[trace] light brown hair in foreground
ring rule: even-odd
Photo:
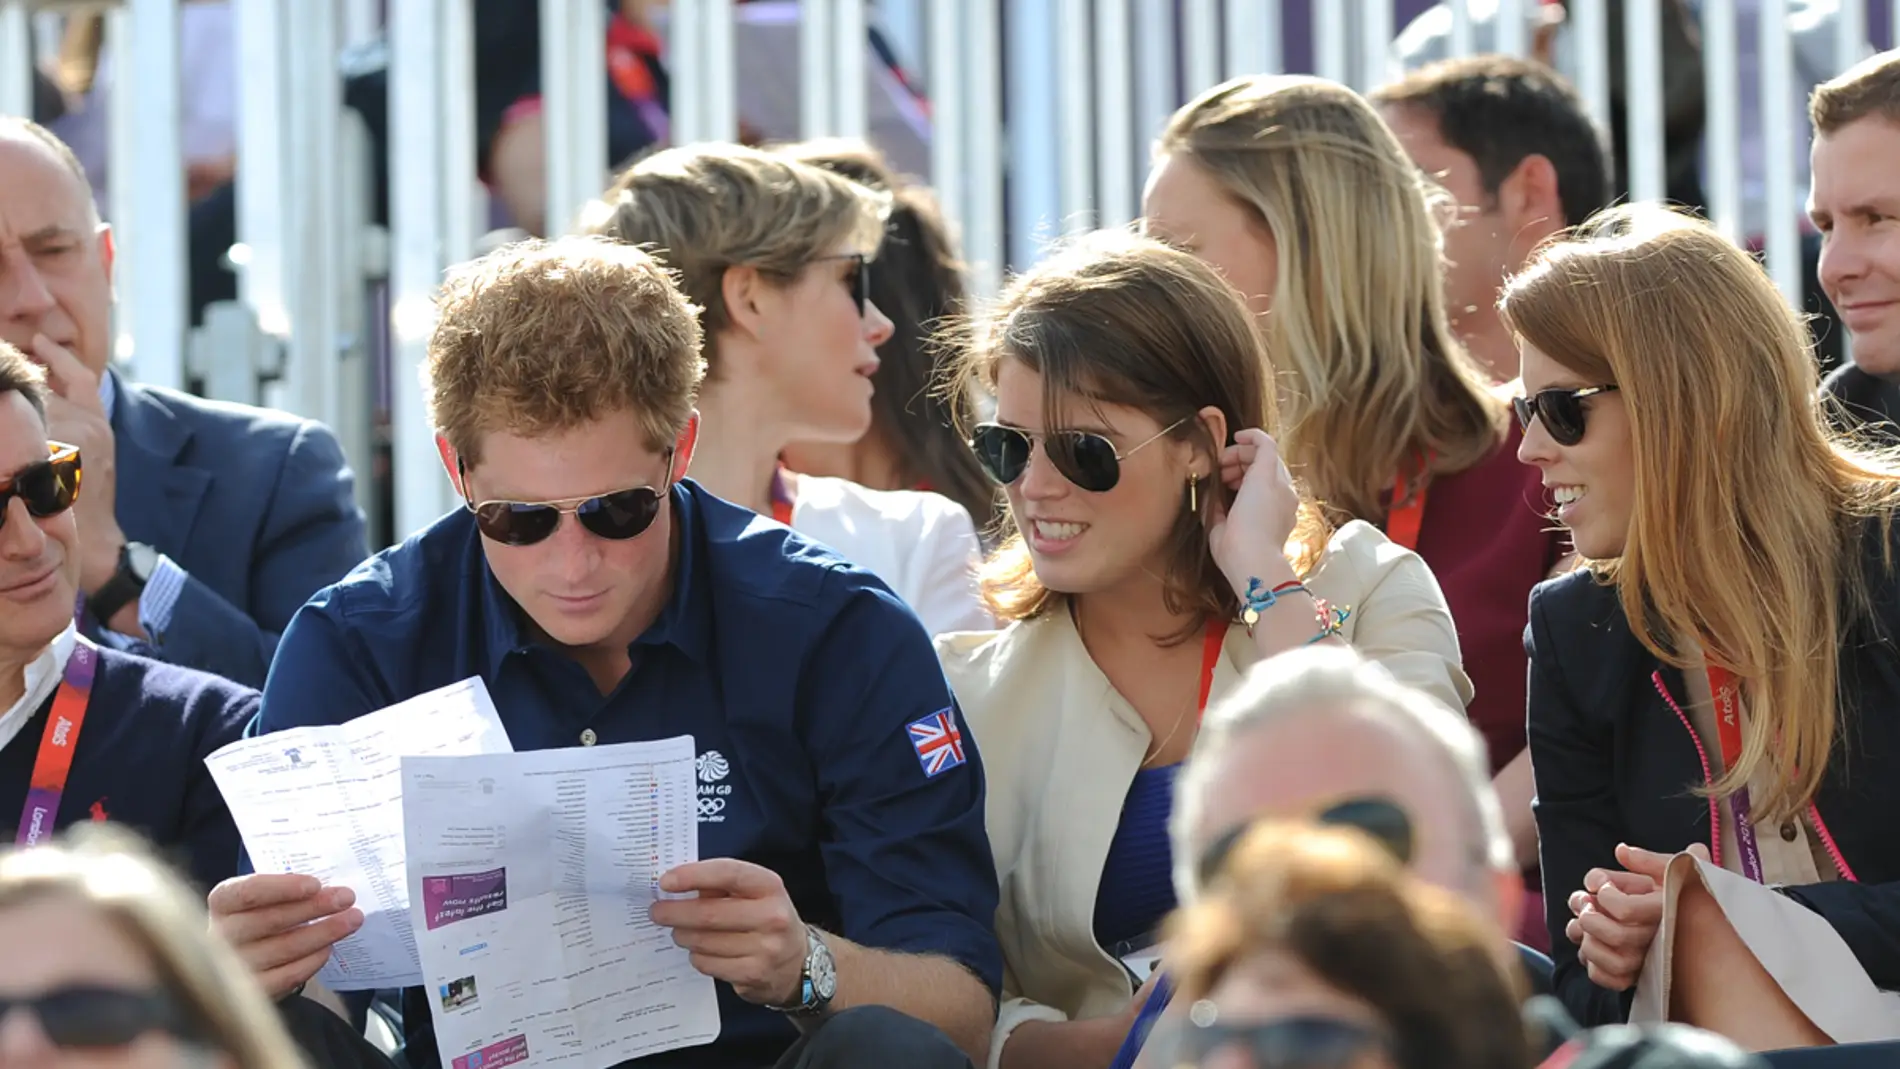
[[[1818,135],[1826,136],[1871,115],[1900,126],[1900,50],[1889,50],[1870,57],[1814,89],[1809,99],[1809,117]]]
[[[1228,443],[1209,441],[1196,413],[1210,404],[1222,410],[1230,433],[1256,427],[1275,435],[1279,425],[1270,379],[1271,370],[1251,313],[1220,272],[1191,254],[1123,231],[1100,231],[1078,240],[1012,281],[978,327],[964,360],[948,371],[951,387],[973,379],[993,390],[1002,361],[1018,360],[1042,377],[1045,426],[1060,427],[1063,403],[1124,405],[1145,412],[1164,427],[1182,421],[1169,437],[1195,440],[1216,474],[1201,481],[1199,513],[1188,511],[1186,481],[1167,551],[1165,593],[1171,613],[1194,609],[1229,620],[1238,612],[1237,596],[1211,557],[1206,527],[1217,494],[1230,505],[1234,495],[1219,483],[1219,455]],[[1012,519],[1005,524],[1006,539],[979,573],[982,592],[993,614],[1005,621],[1030,618],[1065,602],[1039,582],[1026,546]],[[1305,503],[1289,546],[1297,574],[1308,575],[1324,551],[1329,532],[1317,509]],[[1198,619],[1174,640],[1201,633]]]
[[[1270,314],[1261,321],[1269,353],[1282,377],[1284,429],[1278,441],[1288,464],[1326,507],[1349,517],[1382,522],[1395,477],[1416,475],[1422,461],[1436,474],[1467,470],[1491,454],[1505,434],[1508,414],[1449,327],[1441,286],[1442,239],[1433,205],[1450,210],[1442,192],[1419,172],[1370,104],[1350,89],[1323,79],[1288,76],[1238,78],[1209,90],[1176,112],[1156,145],[1156,156],[1184,155],[1258,216],[1277,243],[1277,281]]]
[[[1397,1046],[1397,1064],[1424,1069],[1522,1069],[1532,1063],[1527,1032],[1519,1011],[1523,987],[1502,937],[1456,895],[1411,877],[1395,859],[1361,831],[1269,822],[1245,833],[1197,901],[1169,921],[1169,966],[1179,984],[1177,999],[1205,999],[1230,972],[1245,968],[1249,958],[1269,951],[1289,955],[1336,990],[1371,1005]]]
[[[716,337],[732,324],[722,291],[726,270],[747,265],[779,285],[789,284],[817,258],[838,254],[843,247],[874,257],[881,243],[889,195],[779,153],[728,144],[697,144],[661,151],[632,164],[581,217],[580,231],[648,248],[678,275],[684,292],[702,311],[707,357],[714,379],[719,376]]]
[[[600,238],[567,237],[510,244],[452,271],[438,298],[438,320],[428,346],[424,377],[432,425],[470,465],[478,462],[482,434],[500,431],[529,436],[573,428],[627,410],[639,420],[648,447],[658,453],[671,447],[691,416],[704,374],[697,310],[682,294],[667,271],[645,251]]]
[[[155,859],[145,844],[130,833],[111,825],[81,827],[67,834],[65,843],[0,854],[0,911],[51,897],[80,902],[120,930],[148,956],[162,985],[200,1031],[240,1069],[304,1069],[303,1061],[266,995],[238,955],[210,932],[203,899]]]
[[[1629,532],[1621,558],[1593,564],[1616,587],[1633,635],[1667,664],[1688,668],[1679,640],[1694,639],[1710,662],[1736,673],[1748,708],[1742,754],[1713,788],[1726,798],[1766,764],[1775,788],[1752,800],[1764,823],[1783,821],[1811,801],[1829,765],[1840,706],[1836,659],[1848,625],[1868,618],[1868,593],[1860,565],[1865,538],[1884,533],[1900,500],[1900,472],[1890,458],[1856,450],[1831,436],[1817,397],[1817,368],[1808,331],[1755,259],[1702,221],[1655,205],[1613,208],[1546,246],[1505,286],[1500,313],[1520,340],[1593,385],[1617,385],[1628,415],[1634,479]]]

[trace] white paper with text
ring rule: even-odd
[[[508,753],[511,745],[484,683],[473,677],[339,725],[296,728],[235,742],[210,755],[206,763],[234,819],[255,872],[314,875],[326,885],[350,887],[365,918],[360,930],[336,944],[316,980],[335,991],[420,985],[421,973],[411,918],[401,802],[401,759],[407,756]]]
[[[413,920],[442,1064],[450,1069],[498,1069],[513,1065],[605,1069],[630,1059],[713,1041],[721,1030],[713,981],[692,968],[687,952],[647,916],[664,871],[698,859],[693,741],[685,736],[661,741],[500,755],[404,760],[403,800]]]

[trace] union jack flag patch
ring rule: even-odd
[[[960,729],[957,725],[952,708],[948,707],[910,723],[907,727],[908,737],[916,752],[922,768],[927,778],[933,778],[950,769],[964,764],[966,760]]]

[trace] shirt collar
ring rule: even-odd
[[[628,647],[671,645],[702,665],[708,662],[711,642],[711,618],[703,588],[706,583],[698,496],[704,492],[684,479],[670,490],[672,521],[679,543],[672,593],[656,620]],[[480,547],[479,534],[472,531],[476,543],[475,562],[479,572],[484,622],[485,662],[490,678],[495,678],[509,655],[532,648],[536,642],[522,625],[522,611],[496,580]]]
[[[76,643],[76,627],[69,623],[25,669],[25,693],[12,707],[0,714],[0,750],[10,743],[56,689]]]
[[[110,423],[114,417],[116,398],[116,386],[113,375],[109,369],[100,379],[99,394],[106,420]]]

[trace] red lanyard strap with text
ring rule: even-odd
[[[53,834],[60,802],[69,778],[80,732],[88,710],[99,657],[97,647],[84,637],[76,634],[74,646],[52,705],[31,774],[29,789],[16,840],[18,846],[31,846],[43,842]]]
[[[1742,752],[1742,733],[1738,680],[1729,670],[1711,665],[1706,672],[1715,709],[1719,742],[1725,772],[1733,769]],[[1743,785],[1729,799],[1736,825],[1737,845],[1743,876],[1760,884],[1764,879],[1758,843],[1750,815],[1750,803],[1747,789]]]

